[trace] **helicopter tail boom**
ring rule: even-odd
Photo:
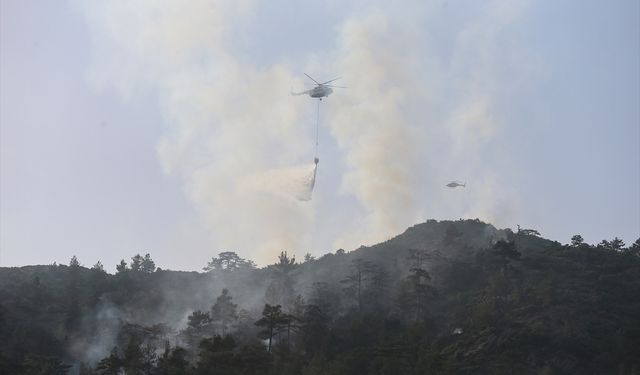
[[[292,91],[291,90],[290,95],[293,96],[306,95],[310,93],[312,91],[310,90],[306,90],[308,91],[298,92],[297,93]]]

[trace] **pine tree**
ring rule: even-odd
[[[584,244],[584,240],[582,236],[580,235],[573,235],[571,239],[571,246],[574,247],[578,247]]]
[[[279,305],[289,307],[293,304],[295,297],[295,292],[293,286],[293,281],[292,274],[296,267],[296,262],[295,257],[289,257],[286,251],[282,251],[279,256],[277,263],[273,265],[273,269],[272,278],[268,287],[265,293],[265,302],[272,305]]]
[[[125,373],[130,374],[128,373],[135,374],[142,373],[144,366],[144,353],[141,347],[141,343],[135,337],[130,337],[128,341],[126,346],[123,351],[122,367],[124,368]]]
[[[223,337],[216,335],[215,337],[202,340],[199,346],[200,350],[200,358],[197,365],[197,369],[196,373],[201,374],[236,374],[238,365],[235,358],[234,350],[236,346],[235,340],[230,336]]]
[[[342,283],[346,285],[343,289],[345,294],[355,300],[359,312],[362,311],[363,305],[363,296],[373,270],[373,267],[371,263],[358,258],[358,259],[353,260],[350,266],[350,274],[340,281]]]
[[[230,272],[243,269],[252,269],[256,267],[255,263],[253,261],[244,259],[239,256],[234,252],[222,252],[218,254],[218,257],[213,257],[211,261],[202,269],[205,271],[213,271],[217,270],[226,271]]]
[[[325,337],[327,336],[330,318],[324,310],[319,305],[310,304],[305,306],[305,309],[301,319],[301,339],[303,347],[306,352],[311,354],[320,349]]]
[[[130,267],[133,272],[136,272],[141,271],[142,267],[142,262],[143,264],[144,259],[140,254],[136,254],[132,259],[131,265]]]
[[[610,241],[604,240],[603,240],[598,244],[598,248],[610,251],[616,251],[616,252],[620,251],[624,248],[625,244],[622,240],[617,237]]]
[[[278,263],[276,263],[276,269],[277,267],[280,271],[285,273],[291,270],[295,264],[296,263],[295,256],[290,257],[288,256],[287,251],[282,251],[284,252],[281,252],[278,258]]]
[[[212,319],[209,312],[204,312],[197,310],[190,315],[188,317],[187,327],[180,332],[180,336],[189,349],[194,350],[198,347],[198,345],[203,338],[213,333]]]
[[[189,367],[189,363],[186,358],[188,354],[184,348],[178,347],[171,349],[167,343],[163,355],[158,358],[157,373],[159,375],[177,375],[184,374],[186,375]]]
[[[125,273],[127,270],[127,263],[123,258],[120,263],[117,265],[116,266],[117,273],[120,274]]]
[[[99,260],[97,263],[93,265],[91,269],[95,271],[102,272],[104,272],[104,268],[101,262]]]
[[[78,327],[81,318],[80,297],[80,290],[79,286],[80,282],[80,263],[75,255],[70,259],[69,272],[69,283],[66,291],[68,294],[68,301],[66,306],[67,308],[65,320],[65,328],[69,331],[75,331]]]
[[[147,253],[142,261],[140,266],[140,270],[145,273],[153,273],[156,269],[155,263],[152,259],[149,253]]]
[[[627,249],[627,253],[628,253],[635,256],[640,256],[640,238],[639,238]]]
[[[258,320],[255,324],[256,325],[264,328],[264,330],[260,332],[260,337],[264,339],[268,339],[268,351],[271,352],[272,346],[272,341],[274,336],[279,330],[285,322],[285,318],[280,305],[273,306],[266,303],[262,313],[262,318]]]
[[[621,250],[625,247],[625,243],[622,240],[617,237],[615,237],[610,243],[611,249],[614,251],[623,251]]]
[[[69,267],[74,268],[79,268],[80,266],[80,264],[76,256],[74,254],[70,260]]]
[[[414,320],[418,321],[423,318],[427,300],[432,291],[428,283],[432,279],[426,268],[426,260],[428,256],[427,252],[423,250],[411,249],[407,258],[409,266],[409,274],[406,278],[405,282],[401,284],[401,288],[398,301],[401,309],[412,313]]]
[[[232,304],[232,297],[229,293],[227,288],[222,290],[221,295],[217,297],[216,303],[212,307],[211,317],[213,321],[218,323],[218,325],[221,329],[221,334],[224,336],[232,325],[237,319],[237,304]]]
[[[327,315],[332,316],[336,313],[339,306],[340,291],[332,289],[327,282],[316,282],[312,284],[311,293],[309,299],[309,303],[318,307]]]
[[[95,306],[98,302],[101,296],[105,286],[107,279],[107,275],[101,262],[99,261],[91,268],[88,283],[88,294],[90,301],[90,306]]]
[[[101,374],[108,375],[118,375],[121,373],[121,369],[123,364],[123,360],[119,356],[116,348],[114,347],[111,352],[109,356],[99,361],[96,368]]]

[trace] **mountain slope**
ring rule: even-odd
[[[166,341],[170,347],[184,346],[188,363],[179,373],[198,373],[220,360],[223,351],[231,373],[320,374],[573,374],[638,373],[640,366],[636,351],[640,343],[640,259],[630,251],[618,251],[587,245],[566,246],[526,232],[503,231],[477,220],[429,221],[412,227],[383,243],[346,252],[340,251],[298,265],[283,253],[275,264],[258,270],[247,266],[219,269],[206,273],[171,271],[142,272],[127,268],[114,275],[78,266],[32,266],[0,269],[0,369],[2,373],[30,373],[57,366],[64,372],[63,361],[72,365],[71,371],[78,372],[82,362],[84,374],[110,353],[125,363],[131,345],[158,350],[156,355],[147,358],[147,366],[160,374],[167,362],[160,361]],[[229,331],[214,324],[195,326],[196,309],[213,315],[223,287],[229,290],[236,311]],[[289,325],[277,325],[271,353],[257,339],[266,337],[254,323],[260,320],[265,303],[281,306]],[[197,345],[200,339],[231,332],[234,342]],[[246,354],[255,360],[253,371],[247,367]]]

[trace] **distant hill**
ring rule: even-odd
[[[442,221],[428,220],[383,243],[346,252],[342,250],[300,263],[283,252],[273,265],[258,269],[231,253],[224,253],[212,261],[209,273],[156,270],[150,258],[138,257],[113,276],[98,268],[89,269],[76,264],[0,268],[0,373],[109,373],[105,362],[117,371],[184,374],[205,373],[217,363],[226,363],[226,374],[391,374],[640,374],[640,260],[637,244],[619,248],[608,242],[595,246],[577,242],[569,246],[542,238],[535,231],[499,229],[477,220]],[[265,323],[266,305],[279,306],[282,314],[268,334],[254,323]],[[208,341],[230,334],[228,341]]]

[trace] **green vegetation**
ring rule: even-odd
[[[627,247],[620,239],[605,240],[593,247],[577,234],[565,245],[544,239],[534,229],[500,230],[476,220],[438,222],[429,220],[384,243],[347,252],[341,250],[316,259],[309,255],[300,263],[283,251],[274,264],[261,269],[230,251],[222,252],[204,267],[205,273],[158,270],[150,255],[135,255],[128,264],[124,259],[115,268],[115,275],[106,273],[100,262],[86,269],[74,255],[69,264],[0,269],[0,374],[319,374],[640,374],[640,240]]]

